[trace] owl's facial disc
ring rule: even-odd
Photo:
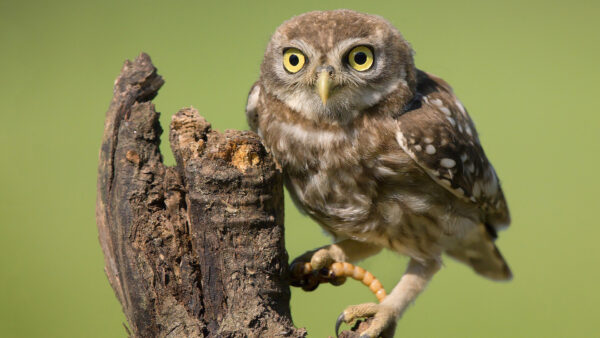
[[[367,15],[345,10],[338,11],[312,12],[296,17],[284,23],[277,29],[267,47],[261,70],[261,81],[266,91],[274,96],[292,110],[306,118],[316,121],[346,124],[354,120],[366,110],[374,106],[397,90],[402,100],[408,100],[411,96],[415,70],[410,47],[400,34],[390,23],[379,17]]]

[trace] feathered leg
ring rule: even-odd
[[[362,333],[361,338],[375,338],[381,335],[385,337],[393,337],[394,332],[397,320],[399,319],[407,308],[425,288],[427,284],[439,269],[441,265],[440,260],[431,260],[424,262],[419,262],[412,258],[404,275],[396,286],[391,292],[380,304],[368,303],[350,306],[343,311],[336,324],[336,334],[341,322],[349,323],[359,318],[368,317],[374,317],[368,329]]]

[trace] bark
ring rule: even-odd
[[[304,337],[306,332],[293,326],[289,306],[288,258],[284,245],[282,176],[255,133],[240,131],[217,132],[192,108],[181,109],[172,119],[169,138],[177,163],[173,168],[163,164],[159,146],[162,130],[152,101],[163,82],[146,54],[142,54],[133,62],[127,61],[115,83],[113,99],[107,113],[99,162],[97,207],[96,214],[100,241],[105,257],[105,271],[126,316],[132,336],[140,337]]]

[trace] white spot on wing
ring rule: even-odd
[[[453,159],[447,158],[443,158],[440,162],[441,166],[445,167],[446,168],[453,168],[456,164],[456,163]]]
[[[436,182],[445,188],[454,195],[459,198],[463,200],[468,201],[464,194],[461,190],[454,189],[451,187],[452,183],[448,180],[439,178],[440,174],[438,170],[433,170],[419,160],[419,159],[412,150],[408,148],[406,139],[401,131],[397,131],[396,135],[396,139],[401,148]],[[431,155],[435,154],[436,150],[432,144],[428,144],[425,148],[425,152]],[[450,176],[452,173],[450,170]]]
[[[426,153],[430,155],[432,155],[436,153],[436,150],[434,146],[430,144],[428,144],[425,149]]]
[[[466,124],[465,129],[466,133],[470,136],[474,136],[472,134],[472,132],[471,128],[467,125]]]
[[[459,110],[463,116],[466,116],[466,112],[463,105],[462,104],[458,99],[455,99],[455,103]]]
[[[456,121],[451,117],[446,117],[446,119],[450,122],[452,126],[456,126]],[[460,130],[460,125],[459,128]]]

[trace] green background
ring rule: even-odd
[[[418,66],[449,81],[477,124],[484,147],[501,177],[514,219],[511,229],[501,234],[498,244],[516,275],[510,283],[494,283],[474,275],[469,269],[448,259],[429,287],[399,323],[398,337],[597,337],[600,296],[598,289],[600,255],[596,249],[600,232],[598,221],[599,115],[600,3],[596,1],[386,1],[283,1],[261,2],[144,1],[0,1],[0,302],[0,337],[124,337],[123,314],[103,272],[103,261],[95,224],[96,168],[104,118],[112,93],[112,85],[125,58],[133,59],[142,51],[148,52],[167,82],[155,100],[163,126],[167,126],[173,113],[183,106],[194,105],[218,130],[247,128],[243,111],[249,86],[257,79],[262,54],[272,32],[282,21],[296,14],[315,9],[349,8],[382,15],[397,26],[414,47]],[[292,312],[296,325],[307,328],[312,338],[333,334],[334,320],[346,305],[375,300],[365,287],[351,281],[342,287],[323,286],[311,294],[293,289]],[[315,223],[299,214],[291,203],[286,204],[286,244],[291,257],[329,242]],[[360,263],[379,277],[389,291],[399,279],[408,259],[386,252]],[[162,147],[167,164],[174,163],[165,135]]]

